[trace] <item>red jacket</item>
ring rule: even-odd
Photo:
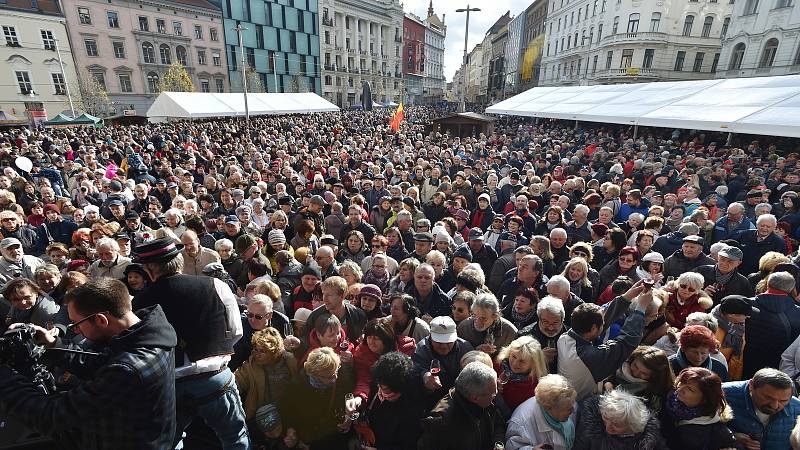
[[[356,378],[356,382],[354,390],[354,396],[360,396],[365,404],[371,394],[371,384],[372,378],[371,369],[380,356],[369,349],[365,337],[355,350],[354,357],[354,362]],[[396,350],[410,357],[414,353],[416,346],[415,338],[399,335],[396,338]]]
[[[538,378],[534,377],[528,377],[520,381],[510,381],[502,387],[502,394],[503,399],[512,412],[522,403],[534,396],[535,389],[538,384]],[[494,364],[494,368],[499,377],[502,372],[502,369],[499,363],[495,362]]]
[[[308,349],[298,363],[298,367],[302,367],[304,363],[307,359],[310,352],[315,349],[321,347],[316,331],[317,330],[311,330],[308,340]],[[338,339],[336,348],[334,348],[335,353],[338,355],[346,351],[353,353],[355,347],[352,341],[348,341],[347,348],[346,350],[341,350],[340,345],[347,340],[345,329],[342,328]]]

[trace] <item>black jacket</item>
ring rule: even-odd
[[[175,411],[174,364],[174,347],[178,344],[176,335],[159,305],[136,312],[141,321],[110,340],[97,357],[75,355],[65,356],[62,363],[69,371],[86,373],[88,368],[92,368],[90,378],[68,392],[50,395],[43,394],[24,377],[6,365],[0,366],[0,395],[4,412],[46,435],[53,435],[61,448],[75,447],[82,450],[103,449],[148,449],[159,450],[172,447],[176,426]]]
[[[41,254],[38,247],[38,241],[36,229],[27,224],[23,224],[18,226],[16,230],[12,231],[8,231],[4,228],[0,229],[3,238],[7,238],[12,237],[17,238],[21,242],[24,254],[37,256]]]
[[[696,259],[690,260],[684,256],[683,251],[680,249],[665,259],[663,270],[663,274],[667,277],[671,276],[677,279],[682,273],[694,271],[697,268],[704,265],[711,265],[715,264],[715,260],[704,254],[699,255]]]
[[[746,297],[751,297],[755,294],[747,278],[737,271],[725,285],[721,285],[717,287],[717,292],[711,297],[715,305],[719,304],[722,298],[728,295],[742,295]],[[716,284],[716,278],[715,265],[702,265],[694,270],[704,277],[704,288],[710,285]]]
[[[417,448],[421,450],[484,450],[493,448],[494,442],[504,442],[505,429],[501,416],[493,404],[486,408],[481,408],[468,400],[453,388],[436,406],[427,417],[422,420],[423,433]]]
[[[599,396],[593,396],[586,399],[581,406],[575,432],[575,439],[572,450],[663,450],[667,448],[660,432],[660,425],[657,416],[651,415],[643,431],[632,436],[613,436],[606,433],[604,422],[601,415],[599,405]]]

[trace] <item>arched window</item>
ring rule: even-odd
[[[627,30],[628,33],[634,33],[638,32],[639,21],[640,19],[640,14],[638,13],[632,13],[634,14],[630,14],[629,19]]]
[[[187,61],[187,54],[186,49],[182,46],[177,46],[176,49],[176,58],[179,63],[184,66],[188,66]]]
[[[773,65],[779,42],[776,38],[770,38],[766,43],[762,52],[761,57],[759,61],[759,68],[767,68]]]
[[[701,35],[703,37],[710,37],[710,35],[714,19],[713,16],[706,16],[704,20],[704,22]]]
[[[615,16],[613,20],[612,35],[613,35],[617,34],[618,30],[619,20],[619,16]]]
[[[143,57],[144,63],[152,64],[156,63],[154,48],[152,44],[148,42],[143,42],[142,47]]]
[[[171,64],[171,51],[169,46],[163,43],[160,47],[160,53],[161,63],[167,65]]]
[[[654,12],[651,17],[650,32],[658,32],[659,30],[660,23],[661,19],[661,13],[659,12]]]
[[[690,36],[691,34],[693,24],[694,20],[694,16],[692,15],[687,15],[685,19],[682,36]]]
[[[745,43],[738,43],[734,48],[732,52],[729,64],[729,70],[736,70],[741,68],[742,63],[746,48]]]
[[[151,93],[156,93],[158,90],[158,85],[159,79],[158,75],[154,72],[149,72],[147,75],[147,80],[148,88]]]

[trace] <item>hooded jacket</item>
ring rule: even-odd
[[[88,358],[83,355],[64,356],[64,364],[68,370],[78,373],[90,366],[95,368],[90,378],[68,392],[51,395],[43,394],[25,378],[6,365],[0,367],[0,397],[7,412],[43,434],[57,435],[58,441],[84,450],[103,449],[148,449],[159,450],[172,447],[175,428],[174,348],[177,344],[176,334],[168,322],[160,306],[156,305],[136,312],[141,321],[111,339],[102,350],[102,356]]]

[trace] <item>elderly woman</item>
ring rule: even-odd
[[[671,286],[667,286],[667,290],[671,292],[666,306],[665,313],[666,320],[670,325],[679,329],[684,327],[686,322],[686,317],[693,312],[705,312],[713,307],[713,302],[703,290],[704,280],[703,276],[695,272],[685,272],[680,275],[677,281]]]
[[[352,285],[356,283],[360,283],[363,277],[363,273],[360,265],[353,261],[349,260],[345,260],[339,267],[339,275],[347,281],[348,285]]]
[[[728,380],[728,373],[727,368],[723,362],[717,359],[710,357],[712,353],[717,351],[719,343],[710,329],[701,325],[692,325],[686,327],[681,331],[679,341],[679,348],[677,353],[669,357],[670,364],[672,368],[673,373],[679,373],[684,369],[688,367],[702,367],[710,370],[717,374],[723,382]]]
[[[447,268],[447,260],[445,254],[436,250],[432,250],[425,256],[425,261],[433,267],[435,275],[434,280],[444,292],[447,292],[455,286],[455,278],[454,273]]]
[[[214,244],[214,248],[220,256],[221,263],[233,280],[238,280],[246,268],[244,262],[239,255],[235,254],[233,242],[226,238],[217,240]]]
[[[643,256],[640,264],[636,269],[636,273],[640,280],[653,280],[653,287],[658,288],[662,286],[664,258],[659,252],[649,252]]]
[[[251,422],[255,417],[256,412],[261,406],[278,403],[297,374],[297,362],[294,356],[284,349],[283,339],[276,328],[270,327],[254,332],[251,338],[252,354],[234,373],[236,384],[241,396],[247,422]]]
[[[389,293],[389,286],[391,278],[388,268],[389,261],[387,256],[382,253],[377,253],[368,260],[370,267],[364,274],[362,281],[366,284],[374,284],[380,288],[381,292],[385,293]],[[364,264],[362,260],[362,269]],[[340,267],[340,276],[341,274],[341,265]]]
[[[625,246],[619,252],[618,257],[610,262],[599,271],[600,281],[599,289],[598,293],[602,296],[607,293],[604,291],[620,276],[629,276],[633,282],[639,281],[636,273],[636,269],[638,264],[640,255],[635,247]]]
[[[622,390],[614,390],[604,394],[590,397],[581,404],[581,412],[576,429],[576,437],[572,450],[607,450],[612,449],[629,450],[655,450],[666,449],[660,430],[658,417],[650,412],[645,404],[640,398]]]
[[[417,308],[415,299],[409,295],[400,293],[390,295],[389,301],[391,322],[396,334],[414,338],[415,342],[419,342],[426,337],[430,335],[430,325],[421,318],[421,311]]]
[[[10,325],[16,323],[29,323],[50,329],[54,323],[66,323],[67,319],[59,306],[49,297],[32,281],[26,278],[18,277],[7,283],[3,290],[3,297],[12,305],[4,322],[0,327],[4,330]]]
[[[540,450],[549,448],[553,450],[571,450],[576,436],[576,408],[575,401],[577,394],[566,378],[560,375],[551,374],[541,378],[535,388],[535,396],[527,400],[517,408],[508,423],[505,446],[506,450]]]
[[[57,266],[48,263],[38,267],[34,273],[34,279],[39,288],[44,292],[49,295],[53,292],[56,287],[60,282],[62,277],[60,271]]]
[[[639,346],[615,374],[608,378],[603,384],[603,390],[608,391],[615,389],[622,389],[643,399],[652,413],[659,414],[666,402],[667,396],[673,387],[674,379],[668,357],[664,351],[653,347],[645,346]]]
[[[517,331],[516,327],[509,321],[501,317],[499,301],[490,293],[483,293],[477,296],[471,307],[472,316],[461,322],[457,328],[458,337],[466,340],[477,350],[483,351],[492,356],[496,355],[499,350],[509,344],[515,338]]]
[[[570,291],[585,302],[590,303],[595,300],[594,290],[591,282],[589,278],[589,267],[588,263],[584,258],[578,257],[572,257],[566,264],[561,274],[570,282]]]
[[[410,285],[413,285],[414,281],[414,274],[420,263],[416,258],[406,258],[400,262],[397,276],[392,278],[389,284],[389,293],[402,293],[406,291]]]
[[[165,228],[170,230],[174,233],[176,237],[180,238],[184,231],[186,231],[186,227],[184,223],[183,214],[183,209],[174,207],[167,210],[165,214]]]
[[[538,292],[533,288],[522,288],[515,293],[514,301],[509,303],[502,311],[503,317],[506,317],[519,331],[530,325],[537,321],[536,308],[539,299]]]
[[[301,443],[312,448],[344,449],[349,447],[347,443],[351,436],[351,416],[344,414],[345,394],[352,392],[353,381],[337,376],[342,362],[332,348],[322,347],[311,351],[303,365],[303,370],[297,380],[291,383],[285,394],[278,403],[278,409],[286,432],[285,445],[290,448],[295,448]]]
[[[530,336],[523,336],[514,340],[507,346],[499,351],[494,368],[498,375],[498,387],[500,391],[500,396],[496,403],[506,418],[510,417],[512,412],[521,404],[534,395],[534,391],[540,379],[547,374],[547,366],[541,346],[537,340]]]

